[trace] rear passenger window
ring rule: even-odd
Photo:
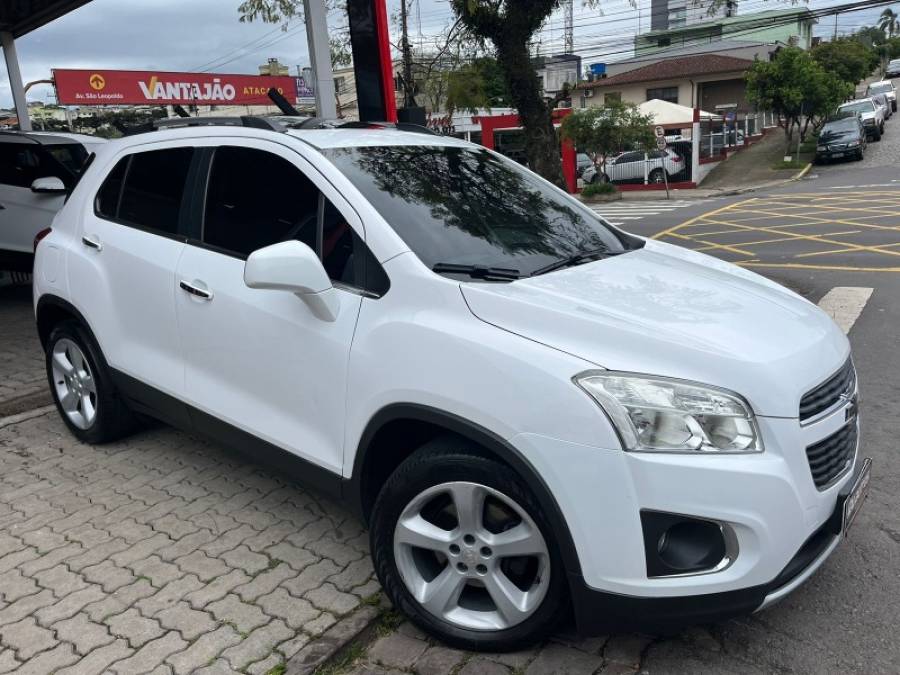
[[[168,234],[178,234],[179,216],[187,176],[193,155],[193,148],[173,148],[135,154],[131,157],[118,210],[118,220],[144,228]]]
[[[118,162],[113,171],[109,174],[98,192],[95,204],[95,210],[98,215],[108,219],[115,220],[118,216],[118,208],[124,179],[130,159],[130,157],[126,157]]]

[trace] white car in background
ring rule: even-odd
[[[634,151],[624,152],[608,159],[605,166],[593,166],[588,168],[583,172],[582,177],[585,183],[626,182],[642,181],[646,175],[649,183],[656,184],[665,182],[664,169],[670,180],[685,169],[684,159],[670,148],[664,151],[654,150],[645,153],[641,151]]]
[[[884,132],[885,120],[884,110],[871,97],[849,101],[839,106],[837,111],[839,115],[850,114],[855,114],[859,116],[862,121],[867,134],[868,138],[875,141],[880,141]]]
[[[66,194],[73,189],[90,154],[99,146],[105,143],[105,139],[86,135],[67,133],[3,131],[0,135],[0,270],[31,272],[33,260],[34,241],[37,234],[48,226],[65,201]]]

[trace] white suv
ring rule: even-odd
[[[667,628],[755,611],[771,604],[803,583],[834,550],[866,494],[869,460],[857,460],[857,386],[847,338],[819,308],[771,281],[703,254],[625,234],[529,170],[481,147],[450,138],[379,127],[279,131],[237,126],[206,126],[153,132],[112,142],[97,157],[37,248],[34,285],[38,330],[47,354],[48,376],[61,416],[74,435],[90,444],[111,441],[134,429],[135,413],[150,415],[275,462],[278,469],[346,501],[369,523],[374,566],[388,596],[421,627],[458,647],[492,650],[522,648],[572,616],[582,632]]]
[[[37,234],[46,228],[63,204],[67,193],[73,188],[90,154],[106,140],[79,134],[7,131],[0,133],[0,270],[32,271],[34,241]]]

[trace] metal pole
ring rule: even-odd
[[[19,67],[15,43],[12,33],[3,30],[0,34],[0,42],[2,46],[9,76],[9,82],[14,102],[20,130],[25,131],[31,131],[32,127],[28,112],[27,105],[21,74]]]
[[[337,109],[334,98],[335,88],[332,68],[327,17],[327,10],[324,0],[304,0],[306,30],[312,71],[315,82],[315,93],[317,116],[331,120],[337,118]]]

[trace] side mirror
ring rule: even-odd
[[[31,191],[40,194],[67,194],[67,188],[61,179],[57,177],[43,177],[34,180],[31,186]]]
[[[244,271],[244,282],[250,288],[288,291],[297,295],[306,302],[317,317],[327,321],[335,321],[339,312],[340,300],[323,265],[314,251],[306,244],[293,240],[272,245],[253,252],[246,261]]]

